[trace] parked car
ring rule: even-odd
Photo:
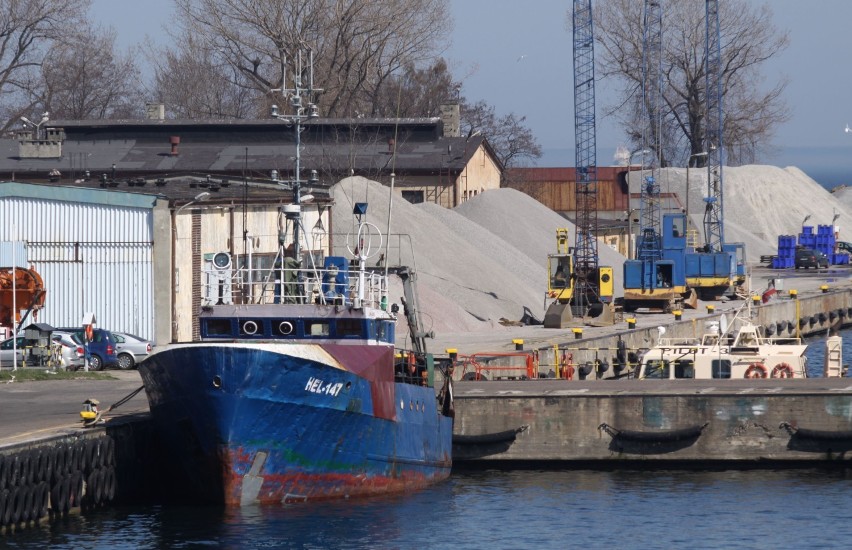
[[[837,249],[842,253],[848,253],[852,254],[852,243],[847,242],[843,241],[838,241],[837,244]]]
[[[85,366],[85,351],[83,345],[75,340],[73,334],[66,332],[54,331],[51,335],[52,342],[60,348],[60,353],[62,365],[66,370],[76,371]]]
[[[0,343],[0,367],[10,367],[14,366],[15,348],[14,338],[9,338]],[[20,336],[17,339],[17,363],[19,367],[23,365],[23,348],[25,341],[24,337]]]
[[[829,267],[829,262],[827,257],[824,253],[808,248],[797,248],[795,255],[795,269],[814,267],[815,268],[825,268]]]
[[[90,366],[93,370],[100,370],[118,366],[118,358],[115,338],[110,331],[98,328],[94,328],[92,341],[88,343],[88,347]],[[85,338],[85,330],[81,327],[60,327],[55,330],[71,333],[75,342],[84,346]]]
[[[113,336],[115,337],[118,356],[118,367],[125,370],[133,369],[137,363],[145,359],[152,352],[152,343],[142,338],[132,334],[119,332],[112,332]]]

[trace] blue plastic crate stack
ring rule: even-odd
[[[836,247],[836,240],[832,225],[819,225],[815,234],[813,226],[803,226],[802,231],[797,238],[792,235],[779,235],[778,240],[778,255],[772,259],[772,268],[779,269],[792,268],[795,264],[795,251],[797,246],[809,248],[825,253],[831,265],[849,265],[850,257],[848,253],[835,253]]]
[[[794,268],[795,259],[796,237],[792,235],[780,235],[778,238],[778,255],[772,259],[772,268],[777,269]]]

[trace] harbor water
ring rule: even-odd
[[[50,549],[109,548],[157,549],[166,548],[419,549],[680,548],[848,548],[852,527],[848,519],[852,496],[852,472],[819,470],[679,471],[505,471],[456,472],[449,480],[411,495],[370,500],[233,509],[181,506],[117,507],[72,516],[0,538],[4,547]]]

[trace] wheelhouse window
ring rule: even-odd
[[[314,320],[305,322],[305,335],[308,337],[328,337],[330,334],[330,327],[329,323],[325,321]]]
[[[664,360],[650,360],[646,363],[645,367],[644,378],[660,379],[669,379],[669,362]]]
[[[340,338],[364,338],[363,322],[359,319],[339,319],[336,323],[336,336]]]
[[[731,379],[731,361],[726,359],[714,359],[711,363],[711,368],[712,378],[717,379]]]
[[[690,359],[680,359],[675,362],[674,374],[676,379],[691,379],[695,377],[694,370],[694,362]]]

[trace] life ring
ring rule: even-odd
[[[93,327],[90,323],[85,326],[85,334],[87,341],[92,342],[94,338],[93,335]]]
[[[570,364],[564,367],[563,368],[563,378],[567,380],[573,380],[574,375],[575,371],[574,366]]]
[[[771,378],[793,378],[793,371],[792,367],[788,364],[784,363],[780,363],[774,367],[771,372]]]
[[[761,363],[751,363],[745,372],[744,378],[748,379],[765,378],[767,377],[767,370],[765,366]]]

